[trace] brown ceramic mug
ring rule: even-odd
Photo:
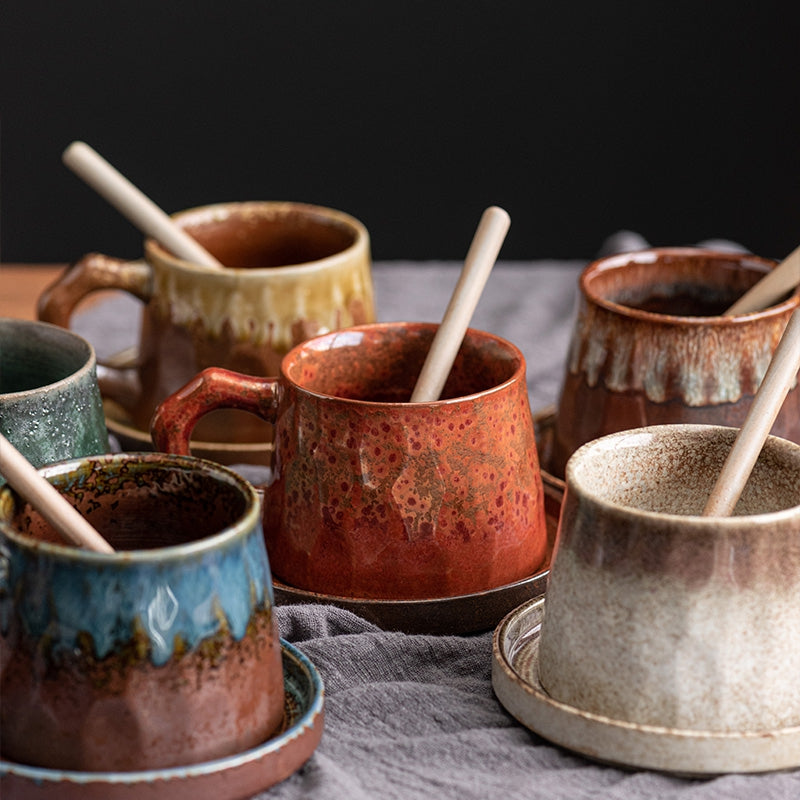
[[[273,590],[262,530],[258,497],[253,487],[231,470],[200,459],[149,453],[78,459],[45,467],[41,472],[117,550],[111,555],[70,546],[10,488],[0,490],[0,753],[10,761],[25,765],[94,772],[142,770],[182,766],[234,755],[266,742],[284,722],[284,691],[281,648],[273,607]]]
[[[513,344],[486,332],[468,331],[439,402],[409,403],[411,393],[437,328],[433,324],[399,322],[356,327],[314,338],[294,348],[283,359],[280,378],[253,378],[219,369],[207,370],[161,404],[153,422],[153,439],[158,450],[187,453],[191,428],[205,413],[220,407],[237,407],[258,414],[276,425],[272,480],[264,489],[265,537],[274,575],[291,586],[326,594],[363,598],[418,599],[461,595],[506,585],[532,575],[548,555],[543,492],[528,397],[523,354]]]
[[[643,250],[606,257],[589,264],[579,279],[580,298],[556,414],[551,472],[562,477],[567,460],[579,446],[601,436],[623,430],[657,424],[686,423],[741,426],[791,313],[800,305],[800,294],[796,293],[763,311],[736,316],[722,316],[727,308],[774,267],[775,262],[751,255],[689,248]],[[793,386],[771,432],[800,443],[800,388]]]
[[[89,293],[101,289],[121,289],[144,301],[138,356],[122,370],[106,363],[98,370],[103,397],[115,403],[114,419],[146,435],[157,404],[207,366],[220,366],[254,375],[276,375],[283,355],[294,345],[317,334],[375,320],[369,236],[361,222],[340,211],[301,203],[243,202],[200,207],[175,214],[173,220],[226,266],[217,270],[180,259],[151,239],[144,241],[145,261],[127,261],[98,254],[86,255],[63,274],[39,299],[39,318],[68,328],[76,304]],[[222,413],[203,422],[196,435],[203,442],[253,442],[268,437],[264,423],[250,415]]]

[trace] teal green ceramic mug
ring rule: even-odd
[[[101,396],[98,388],[95,353],[89,342],[74,333],[53,325],[20,319],[0,318],[0,431],[36,467],[69,458],[106,453],[109,447]]]
[[[112,554],[92,552],[68,545],[10,486],[0,489],[0,742],[1,757],[17,763],[48,768],[105,772],[168,768],[235,755],[266,742],[283,724],[284,696],[281,644],[274,615],[271,576],[263,537],[258,496],[252,486],[228,468],[200,459],[149,453],[107,455],[60,462],[39,470],[116,549]]]

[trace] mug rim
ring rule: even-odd
[[[144,246],[145,256],[153,255],[174,269],[179,269],[193,273],[198,272],[229,276],[237,281],[250,274],[261,279],[268,274],[286,276],[303,275],[330,268],[348,260],[360,251],[367,252],[369,247],[369,234],[365,225],[359,220],[346,212],[324,206],[296,201],[266,201],[253,200],[222,202],[192,207],[170,214],[171,218],[177,222],[191,215],[220,215],[223,219],[236,210],[245,210],[249,207],[269,207],[277,210],[286,209],[305,211],[320,215],[351,228],[355,234],[354,241],[344,249],[319,259],[293,264],[264,267],[226,267],[222,270],[186,260],[176,256],[151,237],[145,238]]]
[[[666,526],[682,525],[693,530],[723,526],[728,530],[751,529],[756,525],[775,524],[784,524],[794,521],[800,522],[800,499],[795,505],[779,510],[746,515],[708,516],[649,511],[604,498],[581,483],[577,476],[578,462],[589,457],[592,451],[601,451],[613,448],[618,440],[648,434],[662,438],[682,431],[697,436],[703,433],[717,437],[721,434],[729,437],[732,445],[738,429],[733,427],[703,424],[677,423],[648,426],[615,432],[587,442],[575,451],[567,462],[565,470],[566,490],[564,500],[565,506],[570,494],[601,509],[604,513]],[[800,463],[800,445],[780,437],[769,435],[764,445],[780,452],[793,451]]]
[[[57,381],[23,390],[11,392],[0,392],[0,401],[15,401],[33,397],[39,394],[52,392],[74,381],[79,381],[92,374],[96,369],[97,361],[95,349],[89,341],[70,329],[42,321],[11,318],[0,318],[0,341],[2,337],[3,329],[10,328],[47,331],[52,335],[58,337],[66,344],[74,345],[82,349],[83,365]]]
[[[764,276],[777,266],[778,261],[746,252],[718,250],[698,247],[658,247],[617,253],[592,260],[582,271],[579,278],[580,293],[593,304],[619,316],[664,325],[674,324],[698,326],[743,324],[751,321],[780,316],[789,310],[800,305],[800,286],[785,300],[761,310],[734,315],[684,316],[647,311],[611,301],[590,290],[589,282],[597,274],[623,268],[630,263],[645,264],[654,263],[664,257],[699,257],[716,261],[747,262],[757,265],[769,267]]]
[[[45,477],[65,475],[75,472],[88,462],[94,462],[102,467],[129,462],[146,468],[155,469],[166,467],[186,471],[201,471],[207,476],[220,478],[241,491],[247,502],[244,511],[223,529],[203,538],[169,546],[136,550],[118,550],[112,553],[103,553],[86,549],[73,544],[42,541],[19,531],[0,512],[0,534],[27,551],[35,550],[61,560],[113,565],[123,568],[130,565],[176,562],[199,556],[251,534],[261,523],[259,498],[255,488],[236,472],[218,463],[192,456],[151,452],[121,452],[74,458],[48,464],[36,471]],[[19,493],[10,486],[0,486],[0,499],[11,494],[16,502],[22,499]]]
[[[424,407],[441,406],[473,400],[502,391],[517,380],[522,380],[525,384],[526,364],[524,355],[518,346],[503,337],[487,331],[470,327],[465,331],[465,338],[469,335],[493,341],[508,351],[518,362],[518,366],[506,380],[480,391],[462,396],[422,402],[398,401],[377,401],[343,397],[311,389],[299,383],[290,376],[288,370],[290,360],[298,357],[302,351],[312,349],[325,350],[334,349],[318,347],[326,340],[334,339],[349,335],[377,330],[396,329],[437,331],[441,323],[409,321],[390,321],[367,323],[321,334],[298,344],[285,354],[281,362],[281,377],[297,390],[309,396],[331,401],[362,406],[374,406],[384,408],[396,407],[407,408],[415,406]]]

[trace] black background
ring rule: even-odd
[[[86,140],[168,212],[222,200],[292,199],[334,206],[357,216],[369,227],[375,259],[463,258],[483,208],[498,203],[510,212],[513,224],[500,258],[591,257],[608,234],[625,227],[639,232],[655,245],[689,244],[712,236],[734,239],[761,255],[782,258],[800,242],[800,109],[798,87],[800,38],[792,2],[581,2],[385,0],[212,1],[4,0],[0,12],[0,255],[3,261],[70,261],[93,249],[129,258],[141,254],[141,235],[60,163],[61,152],[74,139]]]

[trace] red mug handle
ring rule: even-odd
[[[214,410],[223,408],[250,411],[273,425],[276,421],[280,382],[277,378],[256,377],[212,366],[202,371],[180,389],[162,401],[156,411],[151,424],[151,436],[157,451],[174,454],[189,455],[191,434],[195,426],[202,417]]]

